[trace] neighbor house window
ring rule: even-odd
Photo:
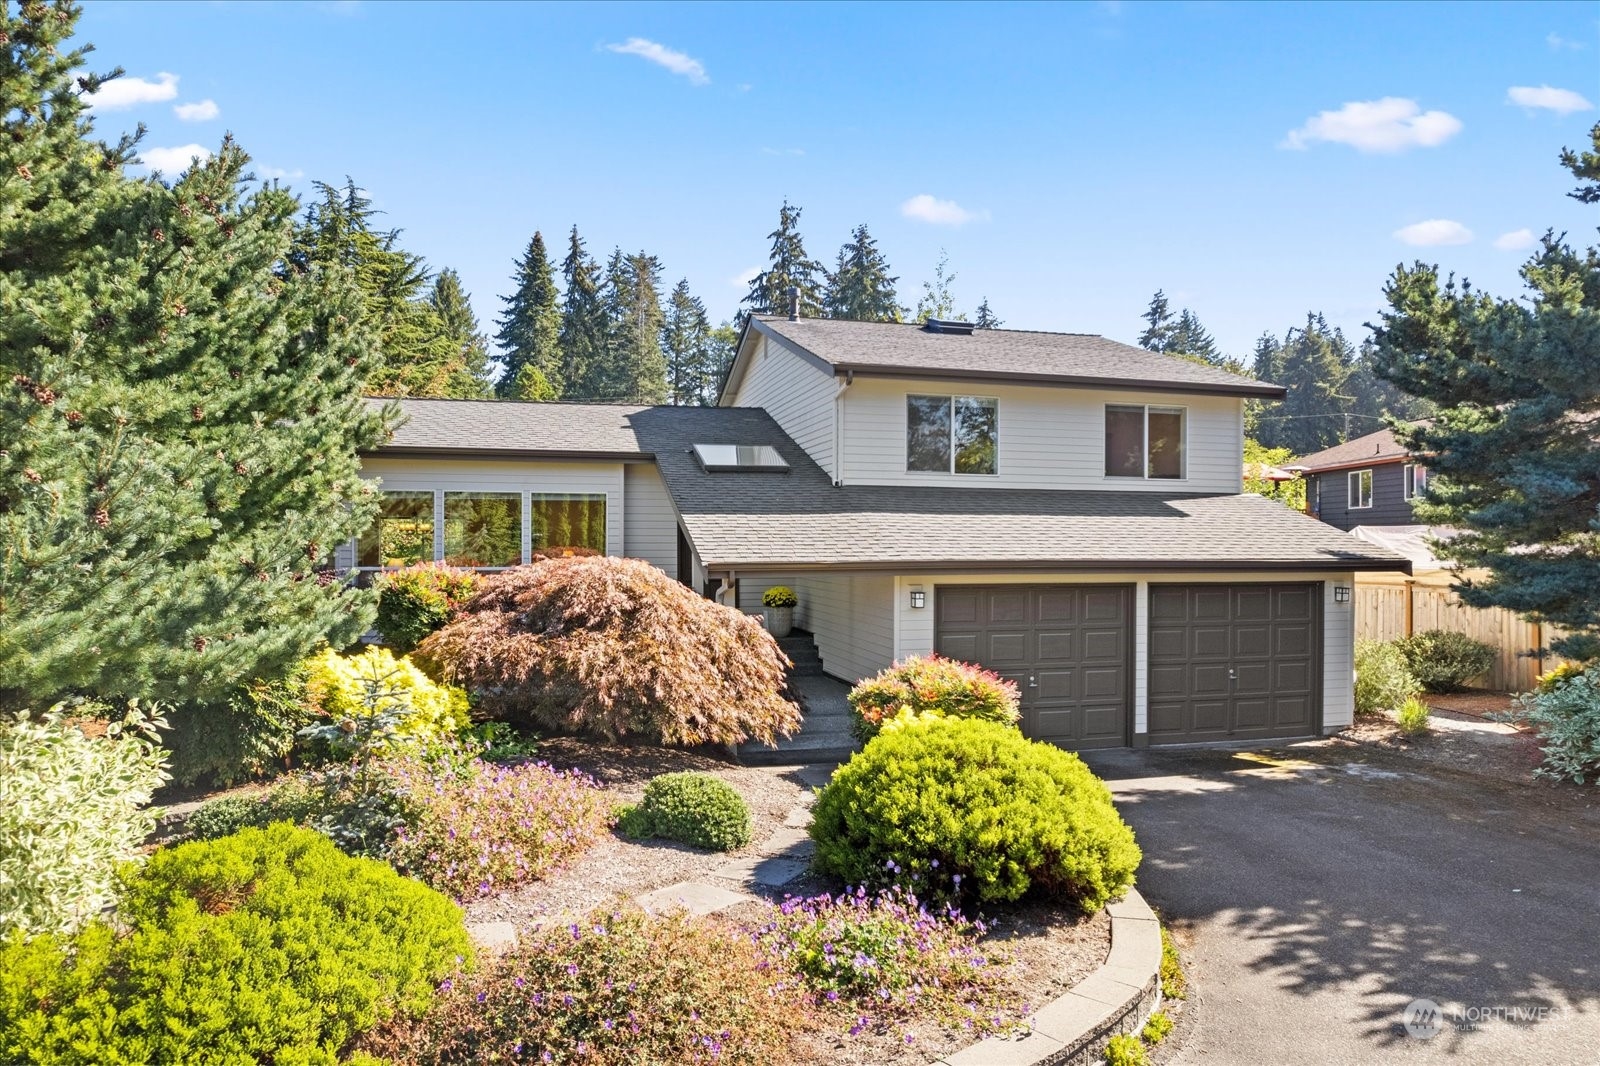
[[[995,474],[997,470],[998,405],[997,399],[962,396],[907,396],[907,467],[908,471],[966,474]]]
[[[1426,478],[1425,469],[1417,464],[1403,464],[1403,495],[1405,500],[1410,500],[1421,494],[1425,484]]]
[[[606,550],[606,498],[604,494],[533,494],[531,500],[533,550],[556,554],[566,551],[586,550],[603,554]]]
[[[1369,469],[1348,472],[1348,509],[1363,509],[1373,507],[1373,471]]]
[[[448,492],[444,493],[444,562],[453,566],[486,568],[514,566],[521,562],[522,497],[520,493],[488,492]]]
[[[394,491],[381,493],[378,513],[372,525],[357,541],[357,565],[363,567],[400,567],[434,559],[434,493],[430,491]]]
[[[1115,404],[1106,406],[1105,476],[1160,479],[1182,479],[1186,476],[1185,435],[1185,408],[1148,405]]]

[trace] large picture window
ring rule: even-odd
[[[444,562],[452,566],[486,568],[514,566],[521,562],[522,497],[520,493],[478,492],[448,492],[444,492]]]
[[[534,494],[531,498],[533,549],[559,553],[564,549],[585,549],[598,553],[606,552],[606,497],[602,494]]]
[[[1373,471],[1369,469],[1348,472],[1348,509],[1364,509],[1373,507]]]
[[[914,396],[907,397],[907,471],[965,474],[993,474],[997,473],[998,401],[991,398],[959,396]]]
[[[395,491],[382,493],[378,513],[371,527],[357,541],[357,565],[363,567],[400,567],[434,559],[434,493],[430,491]]]
[[[1148,405],[1115,404],[1105,407],[1105,473],[1107,477],[1163,479],[1182,479],[1186,477],[1185,427],[1186,413],[1185,408]]]

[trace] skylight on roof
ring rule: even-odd
[[[788,472],[789,466],[773,447],[766,445],[694,444],[693,450],[702,467],[709,472],[749,471],[772,472]]]

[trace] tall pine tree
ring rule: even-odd
[[[373,614],[366,593],[316,576],[334,546],[362,530],[373,515],[373,490],[360,478],[357,452],[380,443],[385,421],[360,399],[364,377],[381,359],[350,264],[291,261],[298,203],[283,189],[245,185],[248,156],[230,140],[171,184],[124,174],[138,137],[109,146],[95,137],[83,99],[102,79],[80,73],[85,51],[70,44],[79,11],[68,3],[0,7],[0,89],[7,136],[0,139],[0,443],[0,704],[43,706],[62,694],[200,700],[223,696],[241,679],[275,675],[324,640],[343,646],[367,628]]]
[[[1138,340],[1138,346],[1151,351],[1164,352],[1169,350],[1172,336],[1176,333],[1176,319],[1171,310],[1169,301],[1162,290],[1156,290],[1145,313],[1141,316],[1147,325]]]
[[[677,405],[704,405],[716,402],[712,394],[720,383],[719,350],[702,301],[691,293],[687,279],[681,279],[669,295],[661,333],[661,348],[667,360],[668,402]]]
[[[1000,329],[1003,325],[1003,321],[998,318],[990,308],[986,296],[980,304],[976,312],[973,322],[975,329]]]
[[[662,312],[659,287],[660,260],[643,252],[626,256],[617,249],[608,263],[603,304],[606,313],[607,341],[600,369],[590,376],[592,395],[597,398],[642,403],[658,403],[668,396],[666,361],[661,348]]]
[[[863,223],[852,231],[851,238],[840,250],[836,269],[829,278],[825,300],[826,313],[833,318],[872,322],[899,322],[903,313],[894,290],[898,277],[889,276],[889,264]]]
[[[750,314],[787,314],[789,305],[787,290],[792,286],[799,290],[801,317],[818,317],[823,311],[825,267],[807,255],[798,227],[802,209],[785,200],[781,207],[778,227],[768,235],[770,246],[768,267],[751,280],[749,292],[741,302],[741,319]]]
[[[598,266],[588,254],[575,225],[570,234],[568,254],[563,262],[564,295],[559,336],[561,399],[600,398],[592,376],[602,374],[608,338],[606,317],[601,290],[602,280]]]
[[[476,387],[476,396],[488,395],[489,390],[489,369],[488,340],[482,332],[470,302],[470,295],[462,288],[459,276],[453,269],[445,268],[437,274],[428,296],[428,302],[438,320],[444,336],[460,354],[466,373],[470,375]]]
[[[1364,425],[1353,406],[1353,398],[1344,392],[1355,352],[1340,330],[1328,325],[1322,314],[1310,313],[1303,326],[1288,330],[1277,358],[1278,372],[1273,380],[1287,389],[1285,400],[1266,409],[1258,418],[1261,443],[1268,447],[1286,447],[1298,456],[1321,450],[1377,427],[1376,423]]]
[[[515,262],[514,293],[501,299],[505,305],[495,338],[502,357],[501,373],[496,383],[496,393],[504,398],[527,399],[552,398],[560,393],[562,364],[560,347],[561,313],[553,268],[541,233],[536,231],[524,256]]]
[[[1436,550],[1467,568],[1486,568],[1489,577],[1458,584],[1459,595],[1469,605],[1503,607],[1569,630],[1574,637],[1554,643],[1557,650],[1583,659],[1600,656],[1600,357],[1600,246],[1576,251],[1551,232],[1521,271],[1527,290],[1523,298],[1496,298],[1439,275],[1437,267],[1420,263],[1396,270],[1385,290],[1388,307],[1376,332],[1375,370],[1389,382],[1436,405],[1427,422],[1396,425],[1396,434],[1407,447],[1427,454],[1432,477],[1416,513],[1422,521],[1461,530]],[[1562,152],[1561,161],[1580,183],[1571,196],[1586,204],[1600,203],[1600,128],[1599,123],[1591,131],[1592,149]]]

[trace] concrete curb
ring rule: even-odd
[[[1032,1031],[1018,1038],[990,1037],[933,1062],[930,1066],[1084,1066],[1100,1062],[1104,1045],[1114,1034],[1137,1032],[1160,1001],[1161,944],[1159,920],[1141,895],[1131,888],[1124,899],[1106,907],[1112,922],[1112,943],[1105,963],[1062,996],[1038,1010],[1028,1019]]]

